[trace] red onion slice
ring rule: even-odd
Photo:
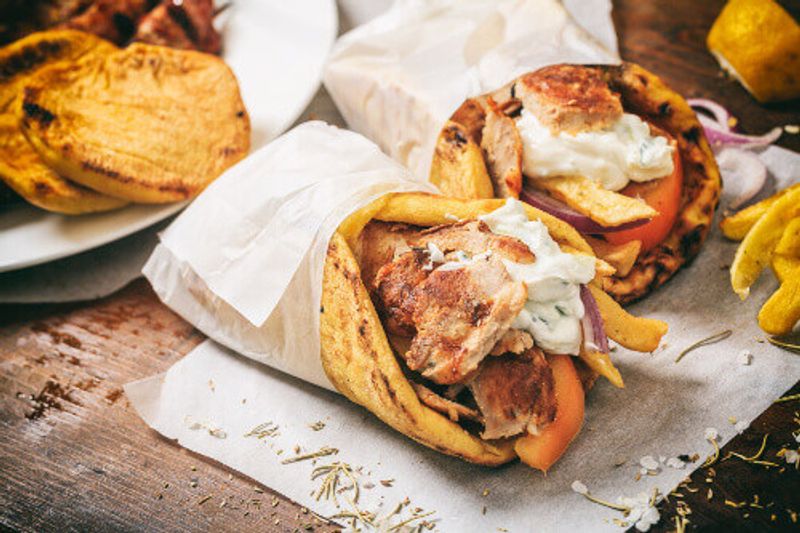
[[[699,121],[703,127],[707,138],[712,147],[735,146],[739,148],[754,148],[766,146],[775,142],[782,134],[782,128],[776,127],[766,134],[758,136],[748,135],[732,132],[728,122],[732,115],[721,105],[708,99],[691,99],[687,101],[691,107],[707,110],[714,115],[713,119],[701,114],[697,115]]]
[[[705,110],[712,114],[716,123],[720,126],[719,130],[726,131],[730,131],[729,121],[732,115],[720,104],[712,100],[701,98],[697,98],[693,99],[688,99],[687,102],[692,108]],[[703,115],[698,115],[702,122]]]
[[[583,337],[584,349],[587,351],[596,351],[608,354],[609,350],[608,338],[605,332],[603,320],[596,302],[590,291],[585,285],[581,285],[580,290],[580,294],[581,300],[584,306],[584,315],[581,321],[583,332]]]
[[[625,230],[637,227],[647,223],[648,219],[639,220],[612,227],[606,227],[599,224],[587,216],[580,213],[574,210],[568,206],[544,193],[535,189],[524,187],[520,194],[521,200],[566,222],[572,226],[581,233],[586,234],[599,234],[608,233]]]
[[[753,153],[739,148],[724,148],[715,156],[726,187],[724,188],[738,190],[738,196],[728,205],[731,209],[736,210],[757,195],[765,185],[767,176],[767,169],[763,162]]]
[[[741,149],[764,147],[773,144],[782,134],[782,128],[776,127],[766,134],[758,136],[747,135],[728,131],[722,131],[716,123],[706,118],[706,120],[700,120],[704,128],[706,136],[712,147],[717,148],[728,146],[734,146]]]

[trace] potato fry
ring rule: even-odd
[[[463,125],[451,121],[447,124],[438,137],[430,173],[430,182],[438,187],[444,195],[459,198],[493,198],[494,194],[492,184],[485,165],[481,148],[472,139]]]
[[[403,222],[426,226],[452,223],[456,219],[469,220],[490,212],[502,206],[506,200],[498,199],[470,200],[446,198],[425,193],[412,193],[408,194],[390,194],[384,206],[374,217],[387,222]],[[594,256],[592,249],[575,229],[566,222],[524,203],[524,207],[531,220],[539,220],[546,225],[551,236],[561,245],[567,245],[580,252]]]
[[[619,245],[612,244],[600,239],[590,237],[586,237],[586,239],[598,257],[614,267],[617,276],[624,277],[630,272],[641,250],[642,242],[637,240],[632,241]]]
[[[788,279],[790,275],[794,273],[795,270],[800,271],[800,257],[789,257],[779,254],[775,254],[772,260],[772,269],[779,281],[782,283]]]
[[[593,285],[588,286],[596,301],[605,326],[606,333],[612,340],[629,349],[642,352],[651,352],[658,347],[661,339],[668,329],[667,323],[659,320],[635,317],[626,312],[622,307],[600,288]]]
[[[744,300],[749,294],[750,287],[758,278],[765,267],[770,264],[776,247],[790,221],[794,218],[800,216],[800,188],[795,188],[780,197],[756,223],[747,234],[738,249],[730,270],[732,288]]]
[[[798,217],[789,222],[775,249],[775,254],[784,255],[790,257],[800,257],[800,217]]]
[[[620,388],[624,388],[624,383],[621,375],[619,371],[614,365],[610,358],[609,354],[592,350],[587,352],[581,349],[579,357],[593,370],[607,379],[616,387]]]
[[[778,290],[772,295],[762,307],[758,315],[759,325],[765,332],[774,335],[780,335],[789,333],[800,319],[800,268],[795,268],[788,273]]]
[[[659,213],[643,201],[603,189],[595,182],[585,177],[579,176],[568,176],[543,179],[531,180],[535,186],[549,192],[555,197],[582,214],[586,215],[596,222],[607,227],[614,227],[629,222],[645,219],[650,219]]]
[[[787,193],[796,189],[800,189],[800,182],[783,190],[770,197],[739,211],[733,215],[725,218],[720,222],[720,227],[726,238],[733,240],[742,240],[753,226],[767,211],[777,200]]]

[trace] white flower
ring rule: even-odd
[[[717,429],[712,427],[709,427],[705,429],[705,439],[711,441],[715,441],[718,439],[719,435]]]
[[[659,462],[651,456],[647,455],[640,459],[640,465],[646,469],[650,471],[657,471],[659,468]]]
[[[785,461],[789,464],[797,465],[800,460],[800,453],[796,450],[787,449],[784,456]]]
[[[637,530],[643,532],[647,531],[660,520],[660,515],[657,509],[651,505],[651,498],[645,493],[641,493],[635,497],[630,498],[626,497],[622,497],[618,498],[618,502],[622,505],[630,509],[630,511],[627,517],[635,526]]]
[[[579,494],[584,495],[588,494],[588,489],[586,485],[580,481],[576,480],[572,483],[571,487],[573,491]]]
[[[736,430],[738,434],[742,434],[748,427],[749,423],[745,421],[739,421],[734,425],[734,429]]]
[[[677,457],[672,457],[668,459],[666,464],[670,467],[676,469],[683,469],[685,466],[685,462],[679,458]]]
[[[738,360],[740,364],[744,366],[748,366],[752,363],[753,355],[749,350],[742,350],[738,355]]]

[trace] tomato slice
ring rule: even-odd
[[[658,215],[645,224],[634,228],[605,234],[606,240],[613,244],[622,244],[636,240],[642,241],[642,252],[651,249],[663,241],[672,229],[679,212],[683,182],[683,173],[679,151],[675,148],[673,155],[674,169],[671,175],[652,181],[640,183],[631,183],[619,192],[623,195],[642,198],[649,205],[658,211]],[[657,134],[667,136],[675,147],[674,139],[665,132],[659,130]]]
[[[557,408],[555,420],[540,431],[539,435],[531,435],[527,434],[517,439],[515,443],[515,450],[522,461],[532,467],[546,472],[563,454],[582,426],[584,415],[584,390],[570,355],[548,355],[548,361],[553,372],[555,393],[557,404]]]

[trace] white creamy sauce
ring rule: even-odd
[[[536,345],[548,352],[578,355],[582,339],[581,319],[584,315],[584,308],[580,298],[580,285],[590,282],[595,276],[595,262],[593,257],[564,253],[551,237],[546,226],[540,221],[529,220],[521,202],[509,198],[503,207],[479,218],[496,234],[514,237],[526,244],[535,256],[535,263],[525,264],[502,260],[514,280],[524,282],[528,290],[528,300],[512,327],[530,332]]]
[[[523,110],[517,124],[523,144],[523,174],[530,179],[542,179],[558,176],[584,176],[597,182],[606,190],[617,191],[625,187],[630,181],[644,182],[670,175],[673,171],[672,147],[664,136],[651,136],[649,125],[635,115],[626,113],[616,122],[604,129],[573,134],[561,132],[555,135],[532,114]]]

